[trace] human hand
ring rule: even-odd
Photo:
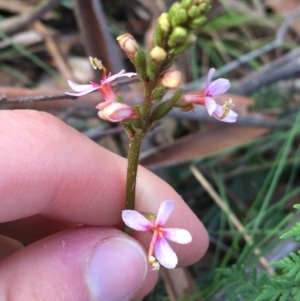
[[[117,301],[140,298],[148,293],[154,286],[157,278],[157,271],[152,271],[147,262],[146,251],[152,236],[137,232],[131,237],[121,232],[122,226],[121,213],[124,208],[125,196],[126,160],[102,148],[56,118],[48,114],[34,111],[17,111],[0,111],[0,234],[0,259],[0,300],[42,300],[69,301],[102,300]],[[171,245],[178,257],[180,266],[189,265],[203,257],[208,245],[208,237],[206,231],[201,223],[179,196],[169,185],[147,170],[140,166],[137,179],[136,204],[138,212],[156,212],[161,202],[171,198],[175,203],[175,209],[167,222],[167,226],[186,229],[191,233],[193,240],[188,246],[176,244]],[[30,244],[25,249],[16,240]]]

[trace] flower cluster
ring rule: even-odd
[[[91,81],[90,84],[81,85],[69,80],[68,83],[74,92],[66,92],[66,94],[74,96],[82,96],[97,90],[100,92],[105,101],[97,106],[95,107],[100,110],[98,114],[100,118],[113,122],[118,122],[127,119],[138,119],[138,112],[133,108],[123,103],[118,102],[118,97],[113,90],[111,84],[114,80],[120,77],[131,77],[136,75],[136,73],[129,72],[125,74],[125,70],[122,70],[118,73],[114,75],[110,74],[106,75],[106,70],[102,63],[96,59],[90,57],[90,60],[94,68],[103,69],[102,78],[99,84]]]
[[[123,103],[119,102],[119,98],[112,89],[111,82],[120,77],[131,77],[136,75],[136,73],[130,72],[126,73],[124,69],[114,75],[110,74],[106,75],[106,68],[96,59],[90,58],[93,65],[98,67],[98,69],[103,69],[103,74],[99,84],[91,81],[90,84],[81,85],[69,80],[68,83],[74,92],[66,92],[66,94],[74,96],[82,96],[97,90],[100,92],[105,101],[95,107],[100,110],[98,114],[100,118],[113,122],[117,122],[125,120],[132,120],[140,118],[137,110]],[[232,110],[233,105],[231,98],[222,106],[216,103],[212,97],[218,95],[222,94],[228,91],[230,87],[230,83],[228,79],[221,78],[211,82],[215,69],[211,68],[208,74],[205,87],[203,91],[199,93],[187,94],[183,96],[183,102],[189,105],[188,110],[193,109],[193,105],[203,105],[206,109],[209,115],[212,116],[221,121],[231,123],[235,122],[238,115]],[[165,87],[174,88],[178,87],[181,77],[179,71],[174,71],[170,72],[167,72],[161,80]]]
[[[177,256],[168,243],[166,239],[182,244],[186,244],[191,242],[192,238],[190,234],[187,230],[174,228],[164,228],[165,223],[174,209],[174,201],[167,200],[162,202],[159,208],[156,219],[153,223],[140,213],[134,210],[124,210],[122,213],[122,218],[124,222],[128,227],[137,231],[151,231],[153,235],[148,254],[148,260],[150,265],[155,269],[159,269],[160,264],[169,269],[175,268],[178,262]]]

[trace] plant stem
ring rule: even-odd
[[[125,208],[127,209],[134,210],[135,208],[135,195],[136,181],[138,165],[140,150],[142,142],[144,136],[144,132],[139,134],[135,135],[135,137],[130,141],[128,155],[127,177],[126,184],[126,204]]]
[[[126,202],[125,209],[134,210],[135,208],[135,199],[136,181],[138,165],[140,152],[142,141],[151,126],[150,121],[151,110],[152,104],[151,99],[152,101],[152,94],[153,88],[156,84],[156,80],[148,82],[144,82],[144,100],[142,106],[144,126],[140,132],[135,134],[134,136],[129,138],[130,140],[128,155],[127,177],[126,184]]]

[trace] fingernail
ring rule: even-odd
[[[92,253],[88,263],[88,281],[91,293],[95,300],[108,301],[118,301],[127,300],[142,284],[145,278],[148,269],[147,260],[145,254],[140,246],[130,238],[112,237],[101,242]]]

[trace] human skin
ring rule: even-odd
[[[0,116],[0,235],[0,300],[53,300],[60,301],[111,300],[133,300],[143,297],[153,289],[158,275],[147,263],[147,251],[151,238],[151,233],[133,231],[133,238],[123,233],[121,215],[125,202],[126,160],[101,147],[61,121],[49,114],[30,110],[18,110],[10,111],[2,110]],[[166,199],[175,201],[175,208],[165,226],[186,229],[192,234],[192,242],[187,245],[171,244],[179,259],[179,267],[187,266],[199,260],[204,254],[208,245],[208,235],[202,224],[172,187],[143,167],[138,168],[136,199],[136,211],[157,213],[160,203]],[[28,247],[23,247],[18,241],[26,243]],[[121,295],[116,295],[116,287]]]

